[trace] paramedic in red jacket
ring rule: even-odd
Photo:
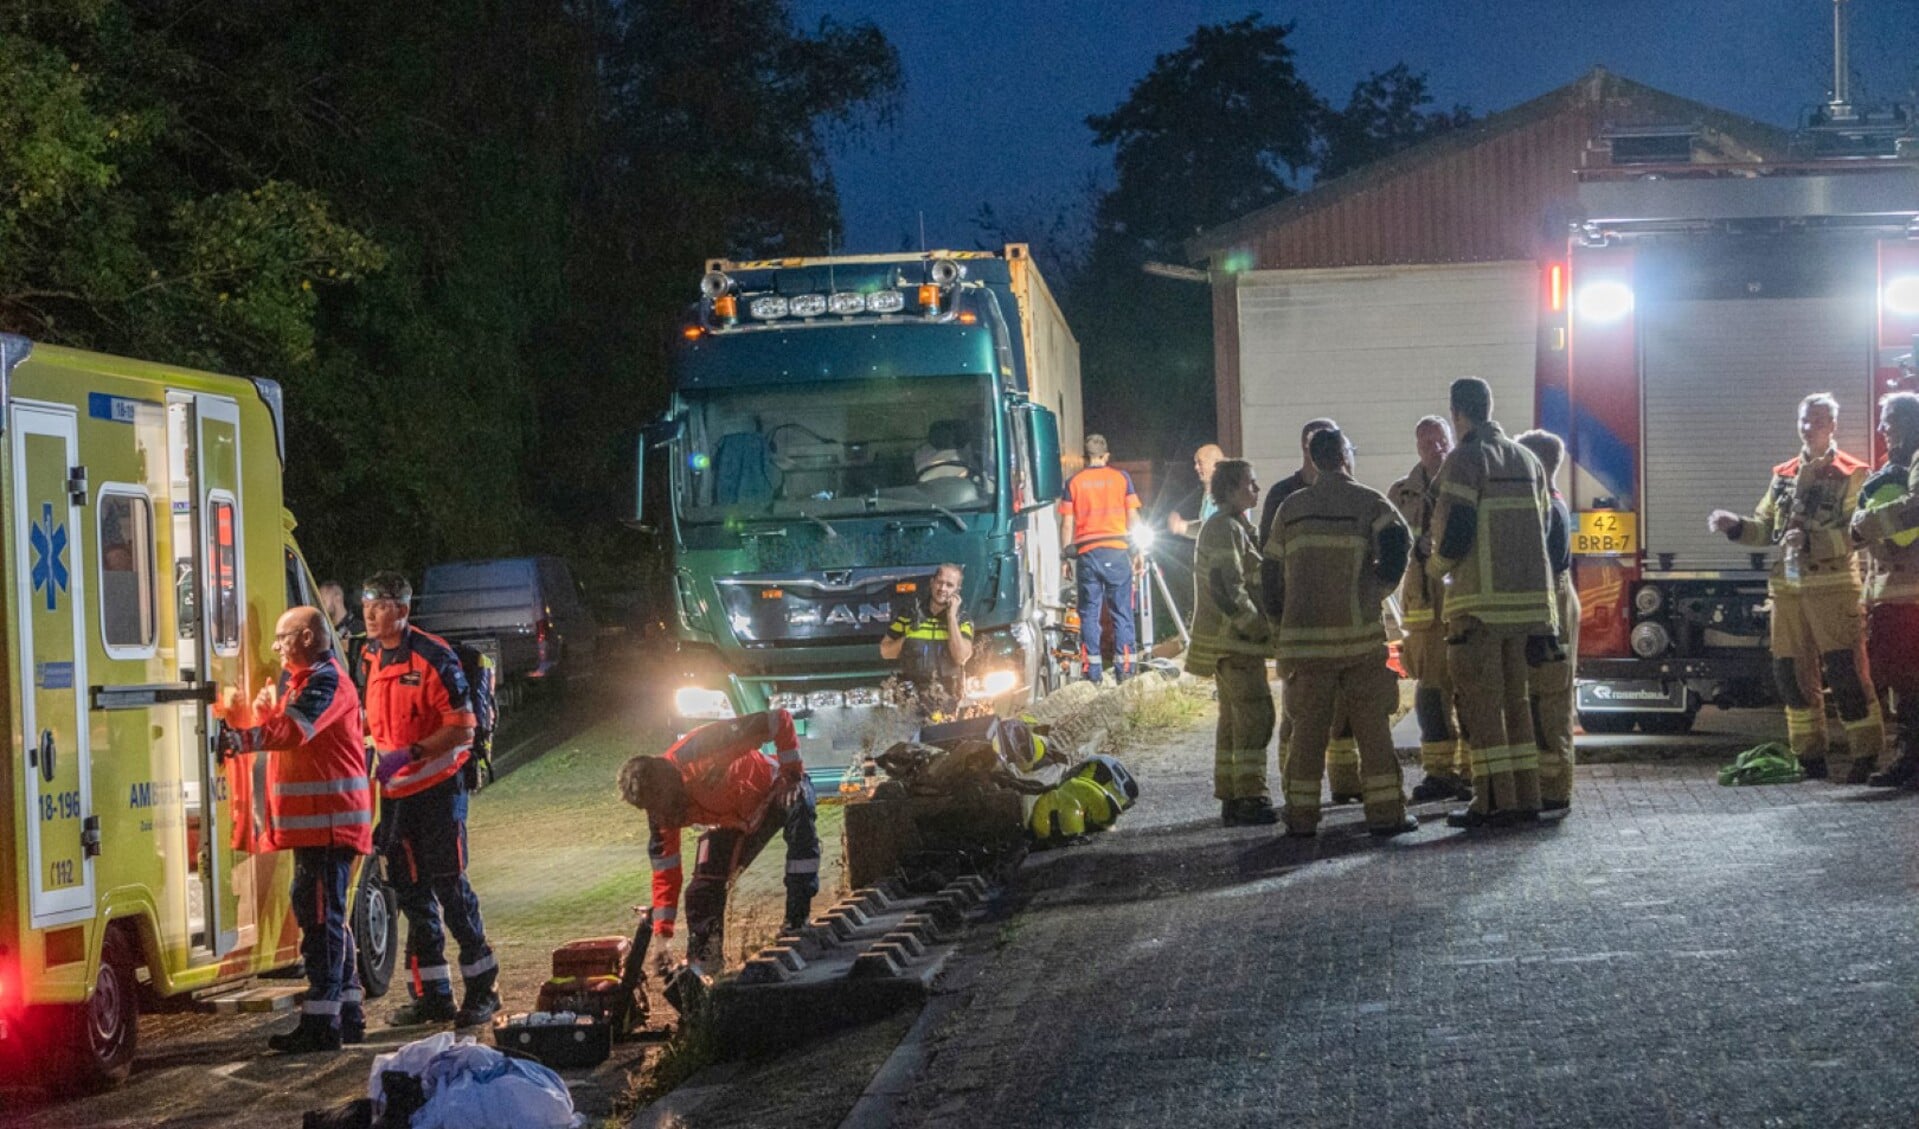
[[[805,924],[817,889],[820,848],[816,827],[814,790],[804,777],[792,715],[781,709],[703,725],[684,736],[662,755],[635,755],[622,768],[618,782],[624,800],[647,811],[650,828],[649,853],[653,869],[653,917],[655,934],[664,939],[673,936],[682,884],[681,831],[690,825],[707,828],[697,841],[692,881],[686,886],[689,964],[702,976],[707,962],[722,960],[721,938],[726,897],[731,882],[779,832],[786,841],[784,926],[790,929]],[[761,751],[768,741],[776,747],[774,756]]]
[[[362,584],[362,609],[369,637],[361,658],[368,730],[375,749],[375,771],[383,797],[379,834],[387,875],[407,923],[407,952],[414,1000],[388,1017],[392,1026],[451,1021],[458,1027],[483,1024],[499,1009],[497,961],[486,939],[479,901],[465,875],[467,796],[463,769],[476,730],[469,689],[456,653],[446,641],[409,624],[411,584],[397,572],[377,572]],[[445,953],[446,932],[458,942],[463,996],[457,1010],[452,1001],[452,977]]]
[[[359,695],[331,646],[322,615],[313,607],[295,607],[282,614],[276,626],[273,646],[284,668],[277,686],[267,687],[255,701],[256,726],[221,731],[221,747],[225,753],[267,752],[267,848],[293,850],[295,867],[291,892],[308,989],[297,1028],[268,1038],[272,1050],[294,1053],[339,1049],[343,1043],[364,1042],[363,998],[353,940],[346,917],[349,883],[355,861],[370,853],[373,805],[362,734]]]

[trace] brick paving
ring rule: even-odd
[[[1817,784],[1721,789],[1707,761],[1582,766],[1570,819],[1534,830],[1470,834],[1434,826],[1386,843],[1364,835],[1356,808],[1331,809],[1318,841],[1283,841],[1264,829],[1220,829],[1208,787],[1211,717],[1129,754],[1149,793],[1118,828],[1087,845],[1033,856],[1022,876],[1023,909],[980,942],[982,971],[929,1042],[930,1054],[893,1119],[919,1125],[1692,1126],[1909,1126],[1919,1123],[1919,1000],[1919,915],[1913,893],[1919,798]],[[1442,806],[1415,808],[1438,824]]]

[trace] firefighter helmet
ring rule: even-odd
[[[1055,788],[1037,797],[1029,823],[1030,829],[1037,840],[1043,843],[1083,835],[1086,830],[1086,818],[1084,809],[1078,797],[1072,792]]]
[[[1067,778],[1087,778],[1113,795],[1122,811],[1131,807],[1140,795],[1140,788],[1136,779],[1117,758],[1102,754],[1090,757],[1068,771]]]
[[[1859,500],[1860,510],[1869,511],[1892,503],[1907,495],[1906,484],[1902,477],[1888,476],[1883,479]],[[1888,539],[1897,548],[1907,548],[1919,540],[1919,529],[1911,529],[1896,534]]]
[[[1085,814],[1085,826],[1092,831],[1105,830],[1117,820],[1121,810],[1121,804],[1112,793],[1091,779],[1083,777],[1072,777],[1059,784],[1056,790],[1069,792],[1078,799]]]

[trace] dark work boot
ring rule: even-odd
[[[1255,796],[1227,801],[1224,807],[1223,822],[1228,826],[1271,825],[1278,821],[1278,815],[1267,797]]]
[[[462,1001],[454,1020],[456,1028],[483,1025],[503,1006],[495,988],[499,972],[496,967],[464,980]]]
[[[340,1028],[340,1039],[342,1044],[350,1046],[364,1044],[366,1040],[366,1030],[365,1021],[363,1016],[352,1022],[343,1016]]]
[[[1851,761],[1844,783],[1850,785],[1866,785],[1876,773],[1877,758],[1871,757],[1861,757]]]
[[[1805,778],[1809,780],[1817,780],[1826,779],[1828,775],[1828,768],[1825,756],[1807,758],[1802,757],[1799,762]]]
[[[1919,756],[1909,751],[1903,753],[1883,770],[1873,773],[1866,782],[1869,786],[1877,788],[1911,788],[1919,784]]]
[[[1426,803],[1455,799],[1462,784],[1458,777],[1434,773],[1428,773],[1423,780],[1412,789],[1410,799],[1412,803]]]
[[[419,997],[390,1013],[388,1020],[389,1026],[410,1026],[433,1023],[446,1023],[456,1020],[458,1011],[450,995],[441,996],[436,994]]]
[[[271,1035],[268,1040],[268,1048],[278,1053],[299,1054],[340,1050],[342,1045],[341,1032],[328,1017],[315,1014],[302,1014],[298,1025],[292,1031]]]

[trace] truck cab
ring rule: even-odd
[[[676,347],[670,408],[642,442],[640,519],[669,544],[678,675],[668,709],[680,727],[776,705],[811,709],[805,741],[810,764],[844,763],[857,752],[872,711],[889,703],[895,669],[880,658],[878,644],[894,617],[922,599],[937,565],[963,565],[966,613],[976,627],[976,655],[967,672],[968,696],[1006,702],[1036,693],[1053,664],[1042,660],[1060,611],[1058,529],[1049,508],[1060,491],[1062,427],[1076,450],[1080,427],[1077,347],[1023,245],[999,253],[963,252],[709,264],[700,300]]]

